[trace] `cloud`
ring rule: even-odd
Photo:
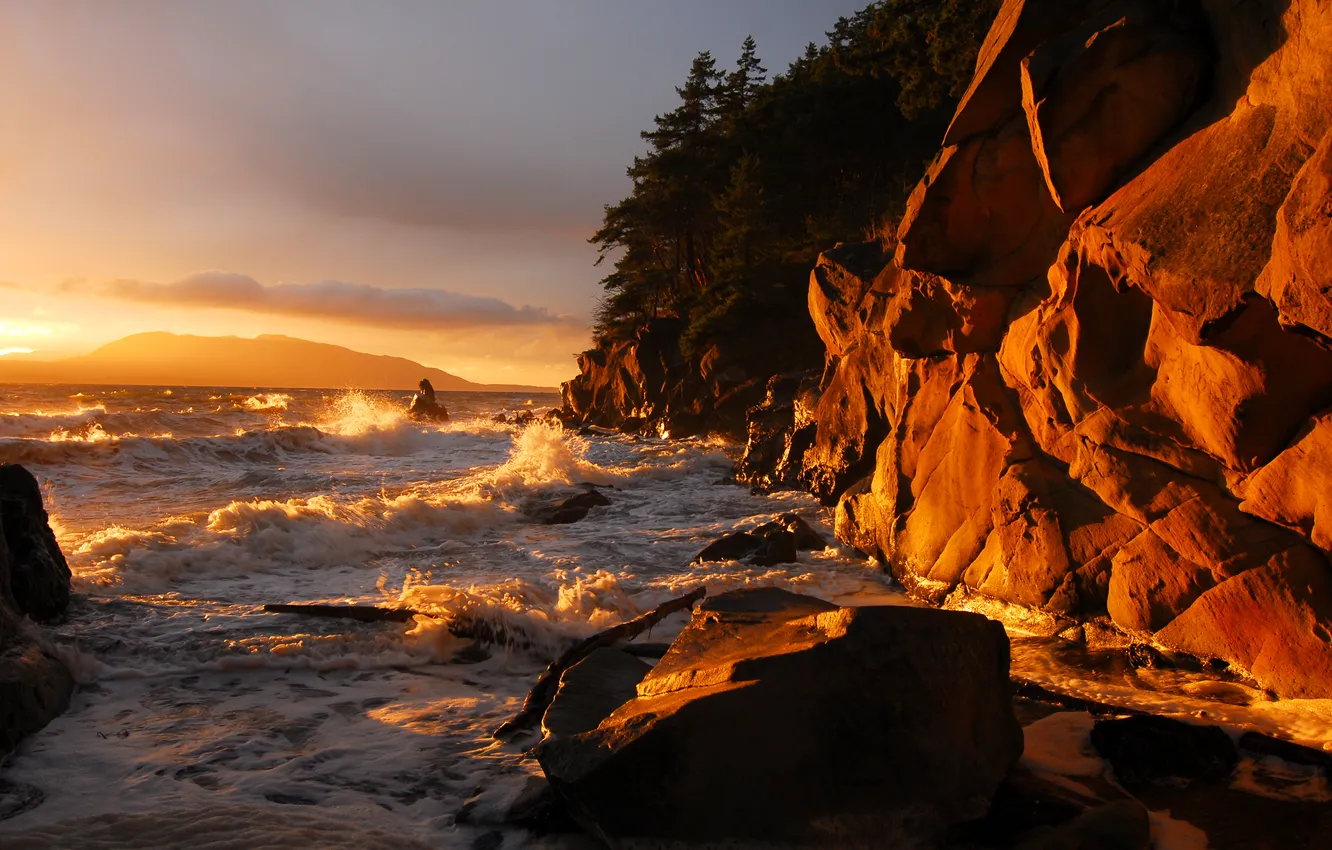
[[[578,324],[572,317],[553,315],[543,308],[516,307],[501,300],[432,289],[394,289],[330,280],[307,284],[283,284],[266,286],[246,274],[221,271],[203,271],[167,285],[125,278],[93,287],[94,294],[127,301],[183,307],[227,309],[306,318],[319,318],[372,327],[406,330],[457,330],[481,327],[501,327]],[[67,283],[65,288],[86,292],[84,284]]]

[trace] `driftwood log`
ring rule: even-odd
[[[500,740],[509,740],[537,723],[553,699],[562,673],[597,649],[632,639],[664,618],[679,611],[691,609],[694,604],[706,595],[706,587],[700,587],[686,595],[668,601],[647,613],[589,637],[575,645],[548,666],[529,693],[521,709],[513,719],[504,723],[494,731],[493,738]]]

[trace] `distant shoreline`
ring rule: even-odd
[[[415,387],[327,386],[311,386],[252,384],[201,384],[162,382],[113,382],[98,380],[82,382],[8,379],[0,372],[0,386],[40,386],[82,388],[122,387],[126,388],[145,387],[209,389],[282,390],[300,390],[342,392],[353,390],[372,392],[415,392]],[[475,388],[444,390],[437,390],[437,394],[541,394],[560,395],[559,387],[543,387],[519,385],[483,384]]]

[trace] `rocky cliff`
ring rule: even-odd
[[[754,352],[728,351],[716,345],[693,357],[682,356],[679,343],[684,327],[679,319],[658,319],[645,324],[632,339],[604,339],[594,348],[578,355],[580,374],[562,386],[562,416],[567,422],[675,437],[714,433],[744,439],[747,410],[764,399],[768,372],[753,363]]]
[[[936,158],[911,198],[891,259],[854,245],[826,253],[813,273],[808,304],[829,358],[800,477],[826,504],[836,505],[838,537],[883,561],[912,593],[954,606],[982,597],[1010,604],[1032,623],[1076,639],[1093,622],[1138,640],[1224,663],[1283,697],[1332,697],[1332,206],[1332,3],[1327,0],[1007,0],[986,39],[976,69]]]

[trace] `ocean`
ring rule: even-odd
[[[558,405],[556,395],[440,393],[452,421],[428,426],[405,418],[408,393],[184,387],[0,386],[0,461],[22,463],[38,477],[60,543],[73,568],[76,599],[52,637],[81,682],[68,712],[22,744],[0,771],[0,842],[6,847],[587,847],[578,837],[535,835],[485,822],[540,772],[522,746],[498,743],[489,733],[516,712],[536,676],[565,645],[704,584],[712,592],[747,586],[777,586],[846,604],[912,604],[873,561],[837,544],[772,569],[727,563],[690,564],[694,554],[717,537],[793,511],[833,541],[830,512],[804,493],[754,494],[728,480],[740,447],[713,440],[674,441],[495,420]],[[1012,622],[1014,671],[1027,679],[1089,697],[1261,731],[1316,745],[1332,739],[1332,701],[1275,701],[1242,683],[1099,662]],[[404,605],[422,613],[410,623],[361,623],[264,612],[264,604],[293,602]],[[599,485],[612,502],[572,525],[542,526],[530,514],[586,483]],[[458,614],[490,622],[509,640],[478,654],[443,625]],[[658,626],[654,640],[667,640],[685,621],[681,615]],[[473,817],[456,822],[469,799]]]

